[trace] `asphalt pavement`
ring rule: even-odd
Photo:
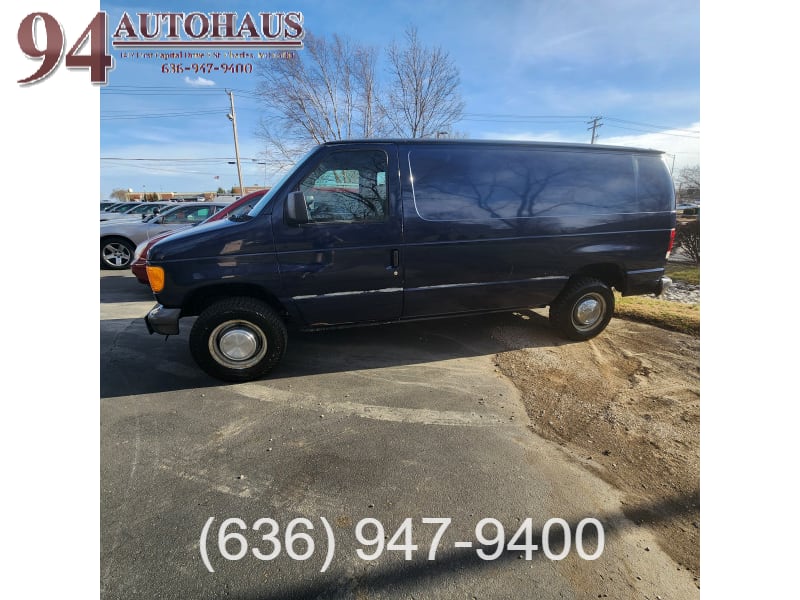
[[[494,354],[509,349],[491,335],[499,327],[524,324],[541,330],[542,347],[561,343],[541,317],[504,314],[311,333],[291,331],[286,358],[268,378],[244,384],[225,384],[208,377],[194,364],[188,349],[189,320],[183,321],[180,336],[148,335],[142,318],[154,303],[150,291],[127,272],[101,271],[101,596],[106,599],[450,598],[698,598],[690,573],[677,567],[646,531],[623,517],[619,495],[561,448],[534,435],[514,386],[494,367]],[[590,561],[578,555],[579,536],[589,557],[599,545],[591,517],[602,525],[605,545],[599,557]],[[506,550],[479,541],[497,541],[501,528]],[[517,549],[506,549],[518,530]]]

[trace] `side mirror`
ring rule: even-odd
[[[307,206],[303,192],[292,192],[286,197],[285,212],[287,223],[291,225],[298,225],[308,223],[310,220]]]

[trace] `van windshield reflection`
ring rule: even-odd
[[[276,193],[283,187],[286,182],[293,174],[300,165],[304,164],[308,157],[317,150],[317,148],[313,148],[300,159],[296,163],[294,167],[290,169],[281,179],[278,183],[271,187],[270,191],[266,193],[247,215],[251,217],[254,217],[260,214],[269,204]]]

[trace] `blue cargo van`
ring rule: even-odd
[[[663,272],[676,230],[675,189],[660,151],[610,146],[489,141],[366,140],[330,142],[312,149],[248,214],[180,232],[154,245],[148,256],[148,275],[158,304],[144,317],[150,333],[177,334],[181,317],[198,316],[190,334],[190,349],[197,364],[212,376],[229,381],[245,381],[263,376],[279,362],[287,346],[287,323],[307,329],[390,322],[548,306],[551,323],[570,340],[586,340],[602,332],[614,312],[614,288],[624,295],[661,293],[670,282]]]

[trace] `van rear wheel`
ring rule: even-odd
[[[607,285],[598,279],[583,277],[571,281],[558,297],[551,305],[549,313],[550,322],[568,339],[579,341],[587,340],[601,333],[607,326],[613,314],[615,304],[613,292]]]
[[[287,341],[286,325],[268,304],[253,298],[232,298],[219,301],[211,305],[200,314],[192,328],[189,341],[191,354],[199,366],[211,376],[225,381],[238,382],[253,380],[267,374],[280,360],[285,352]]]

